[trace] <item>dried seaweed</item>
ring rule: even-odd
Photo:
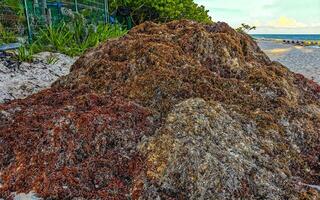
[[[10,191],[25,192],[32,190],[41,196],[60,199],[73,197],[94,198],[112,197],[118,199],[125,199],[131,187],[132,181],[136,171],[143,167],[142,158],[136,150],[137,145],[143,136],[149,136],[153,131],[153,122],[149,111],[134,103],[126,101],[120,98],[104,96],[93,93],[81,91],[62,91],[46,90],[35,95],[24,101],[15,101],[7,105],[2,105],[2,115],[5,111],[7,116],[5,120],[1,115],[0,132],[1,143],[0,154],[0,167],[2,174],[3,185],[1,190],[7,198]]]

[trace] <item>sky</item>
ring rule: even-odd
[[[257,26],[256,30],[249,33],[276,34],[320,34],[320,0],[195,0],[195,2],[206,7],[214,21],[223,21],[235,28],[239,27],[241,23]]]

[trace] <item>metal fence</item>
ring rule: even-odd
[[[101,23],[101,22],[108,23],[110,18],[108,10],[108,0],[32,0],[0,0],[0,43],[4,41],[14,42],[13,41],[14,34],[20,38],[28,38],[30,41],[35,36],[40,29],[50,25],[54,25],[62,21],[70,21],[75,13],[81,13],[90,24]]]

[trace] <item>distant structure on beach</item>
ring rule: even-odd
[[[320,41],[305,41],[299,40],[301,41],[297,40],[283,40],[283,43],[292,44],[307,46],[320,46]]]
[[[257,39],[270,40],[274,40],[281,41],[284,43],[290,44],[294,44],[306,46],[320,46],[320,34],[252,34],[253,37]]]

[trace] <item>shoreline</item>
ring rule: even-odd
[[[287,67],[292,71],[296,73],[300,73],[308,78],[320,83],[320,47],[314,46],[304,46],[295,44],[291,44],[283,43],[282,40],[266,39],[255,39],[261,49],[268,55],[271,60],[279,62]]]
[[[286,44],[296,46],[308,47],[315,48],[320,48],[320,40],[312,40],[314,41],[308,40],[300,40],[284,39],[280,39],[262,38],[254,38],[255,41],[260,42],[270,42],[282,44]]]
[[[303,46],[316,46],[320,47],[320,34],[250,34],[250,36],[256,40],[273,41],[283,43],[291,44],[295,44]]]

